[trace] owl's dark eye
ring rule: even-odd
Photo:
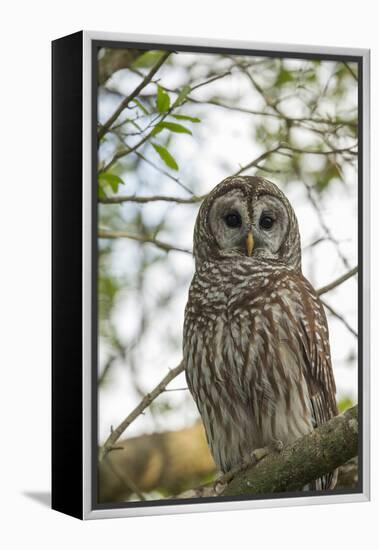
[[[231,212],[224,217],[224,220],[227,226],[231,228],[236,228],[241,226],[242,224],[242,220],[240,214],[237,212]]]
[[[261,228],[266,230],[271,229],[273,225],[275,220],[270,216],[268,215],[262,215],[260,219],[260,220],[259,224]]]

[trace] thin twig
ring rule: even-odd
[[[118,160],[127,156],[132,153],[134,153],[146,142],[155,135],[155,129],[157,128],[153,127],[150,132],[145,135],[138,143],[131,147],[127,146],[116,153],[114,155],[110,161],[100,170],[100,173],[108,171]],[[198,84],[189,90],[189,94],[193,90],[210,83],[216,80],[227,76],[231,72],[227,72]],[[168,111],[161,116],[158,122],[160,123],[164,121],[179,105],[175,105],[175,101]],[[190,192],[187,188],[186,190]]]
[[[258,166],[259,163],[270,155],[280,150],[281,146],[280,144],[275,147],[263,153],[255,159],[247,164],[243,166],[236,172],[232,175],[234,177],[239,175],[243,172],[250,168],[255,167],[259,169],[262,167]]]
[[[174,176],[164,169],[157,165],[138,151],[135,151],[135,154],[145,162],[154,168],[159,172],[166,176],[176,183],[191,195],[194,196],[193,191],[182,182],[179,178]]]
[[[228,71],[212,77],[211,78],[192,87],[189,93],[191,93],[195,90],[203,86],[208,84],[225,77],[225,76],[229,76],[231,75],[231,71],[229,69]]]
[[[138,241],[144,243],[150,243],[165,251],[165,252],[176,251],[188,254],[192,254],[192,251],[178,247],[169,244],[151,237],[130,234],[129,232],[118,231],[98,230],[98,238],[110,239],[125,238]]]
[[[99,174],[103,172],[107,172],[118,160],[125,157],[134,152],[149,139],[154,135],[154,128],[147,134],[137,143],[134,146],[130,147],[127,146],[116,153],[114,155],[110,161],[99,171]],[[165,117],[165,114],[161,119],[162,122]]]
[[[348,323],[344,318],[343,316],[338,313],[327,303],[323,300],[321,300],[321,301],[325,308],[329,310],[330,313],[340,321],[343,323],[347,330],[357,338],[358,338],[358,334]]]
[[[319,296],[330,291],[358,273],[358,266],[357,266],[352,269],[332,282],[318,289],[317,293]]]
[[[358,82],[358,78],[357,76],[350,66],[347,62],[343,62],[343,64],[354,79],[357,83]]]
[[[308,198],[316,212],[318,218],[321,226],[323,229],[329,241],[333,243],[336,249],[338,255],[346,268],[350,269],[349,263],[346,257],[343,253],[341,249],[340,244],[333,236],[331,232],[324,219],[323,215],[315,198],[314,199],[313,191],[312,187],[306,182],[304,178],[299,178],[302,179],[307,192]]]
[[[164,169],[160,166],[159,166],[139,152],[139,151],[135,150],[134,152],[136,156],[151,166],[159,172],[172,180],[176,183],[192,196],[194,196],[192,190],[185,185],[179,178],[174,176],[169,172]],[[124,147],[125,145],[124,140],[118,131],[113,128],[111,131],[117,138],[122,144]],[[146,130],[141,130],[140,133],[142,133]]]
[[[99,202],[105,204],[117,204],[127,202],[140,203],[140,204],[144,203],[160,201],[169,202],[174,202],[180,204],[192,204],[200,202],[204,200],[207,195],[199,196],[194,196],[187,198],[178,197],[170,196],[157,195],[147,196],[137,196],[135,195],[125,196],[118,196],[103,198],[99,198]]]
[[[356,145],[350,147],[331,149],[325,151],[321,150],[311,150],[303,149],[291,146],[286,144],[282,144],[280,149],[290,150],[290,151],[302,154],[325,155],[340,154],[348,152],[352,155],[358,155],[358,152],[352,150]]]
[[[298,124],[310,122],[312,123],[333,126],[343,126],[356,127],[356,123],[354,121],[346,120],[335,120],[324,118],[296,117],[286,117],[275,112],[267,112],[258,110],[254,110],[235,105],[229,105],[216,100],[207,100],[203,101],[197,100],[187,95],[187,101],[198,104],[208,104],[228,110],[239,112],[250,115],[255,116],[269,117],[288,120],[290,124],[298,123]]]
[[[149,393],[147,394],[137,406],[121,423],[115,430],[113,430],[99,452],[99,461],[102,461],[115,444],[122,434],[133,421],[165,390],[167,385],[182,372],[184,371],[184,362],[183,359],[178,366],[168,372],[158,385]]]
[[[139,85],[135,88],[133,92],[122,101],[118,107],[105,123],[101,127],[98,132],[98,138],[101,139],[107,132],[111,127],[123,110],[127,108],[129,104],[142,90],[146,85],[150,83],[153,77],[159,69],[167,59],[172,52],[167,50],[161,57],[152,68]]]

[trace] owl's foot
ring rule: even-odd
[[[217,479],[214,484],[214,489],[217,494],[222,494],[225,488],[232,479],[240,472],[245,470],[251,466],[255,466],[264,458],[268,455],[273,452],[281,452],[285,446],[281,440],[274,440],[267,446],[260,448],[256,449],[250,453],[250,455],[246,458],[239,464],[235,466],[228,471]]]

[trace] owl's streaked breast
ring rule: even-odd
[[[200,411],[214,459],[222,471],[226,471],[238,463],[254,449],[269,444],[278,439],[286,443],[312,430],[310,411],[305,411],[309,406],[308,392],[299,359],[300,351],[288,347],[286,330],[291,323],[282,310],[278,293],[284,294],[282,282],[286,270],[270,265],[260,266],[254,270],[250,261],[241,258],[241,262],[204,264],[194,278],[191,286],[189,300],[186,310],[184,332],[184,354],[188,384]],[[288,387],[296,388],[296,392],[290,391]],[[275,331],[270,324],[276,324]]]

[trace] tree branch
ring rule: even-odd
[[[246,114],[255,116],[270,117],[280,119],[285,118],[291,124],[307,122],[318,124],[333,126],[346,126],[356,128],[357,125],[355,120],[336,120],[324,118],[302,117],[283,117],[283,115],[273,112],[268,112],[250,109],[238,106],[239,105],[229,105],[213,99],[203,101],[197,100],[187,95],[187,101],[198,104],[208,104],[228,110],[239,112]]]
[[[117,204],[126,202],[141,203],[155,202],[157,201],[174,202],[180,204],[192,204],[200,202],[205,199],[206,195],[200,196],[192,196],[188,198],[169,196],[154,195],[150,196],[138,196],[134,195],[124,196],[120,195],[120,196],[109,197],[103,198],[99,198],[99,202],[105,204]]]
[[[101,126],[98,132],[98,138],[101,139],[107,132],[111,127],[123,110],[127,108],[129,104],[142,90],[146,85],[150,83],[153,77],[164,63],[172,52],[167,50],[155,64],[139,85],[135,88],[133,92],[122,101],[118,107],[105,123]]]
[[[184,371],[184,363],[183,359],[178,366],[168,372],[158,385],[149,393],[147,394],[137,406],[121,423],[116,429],[112,431],[110,435],[102,447],[99,452],[99,461],[101,462],[104,458],[112,449],[121,435],[134,420],[165,390],[167,385],[177,376]]]
[[[247,164],[243,166],[237,171],[233,174],[233,176],[237,176],[248,169],[255,167],[258,169],[262,169],[259,165],[259,161],[260,162],[272,154],[279,151],[281,148],[281,144],[280,144],[275,147],[271,149],[266,151],[260,155],[255,159]]]
[[[193,191],[188,187],[177,177],[171,174],[171,173],[159,166],[143,155],[138,151],[135,151],[135,153],[138,157],[151,166],[161,173],[163,174],[176,183],[193,197]]]
[[[323,287],[319,288],[317,292],[319,296],[335,288],[344,282],[358,273],[358,266],[357,266],[352,269],[346,273],[335,280],[328,284]]]
[[[342,322],[348,331],[356,338],[358,338],[358,335],[356,331],[351,327],[343,316],[338,313],[327,303],[323,300],[321,300],[322,303],[327,310],[335,317]]]
[[[342,414],[333,418],[279,453],[272,453],[256,465],[238,474],[228,485],[222,495],[265,494],[301,490],[304,485],[332,471],[358,454],[358,406],[356,405]]]
[[[98,237],[101,238],[108,239],[125,238],[138,241],[138,242],[147,243],[153,244],[166,252],[176,251],[192,255],[192,251],[185,249],[168,244],[164,242],[151,237],[129,234],[131,233],[120,231],[116,231],[98,230]]]

